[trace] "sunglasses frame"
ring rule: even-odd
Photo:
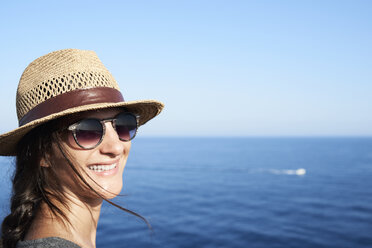
[[[114,117],[112,118],[101,119],[95,118],[85,118],[68,126],[67,130],[71,131],[76,144],[80,147],[86,150],[90,150],[95,148],[99,146],[103,140],[104,138],[106,129],[105,124],[107,122],[111,122],[112,125],[116,132],[120,141],[126,142],[131,141],[136,135],[138,130],[139,124],[139,116],[134,114],[130,112],[121,112]],[[86,120],[90,120],[91,119],[99,121],[102,127],[102,133],[101,137],[99,141],[95,146],[88,148],[85,147],[80,144],[76,136],[76,130],[78,126],[82,121]],[[136,118],[136,129],[135,133],[132,138],[128,140],[124,140],[120,138],[116,130],[116,123],[117,117],[122,114],[126,114],[131,115]]]

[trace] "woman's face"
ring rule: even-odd
[[[102,141],[97,147],[89,150],[84,149],[77,145],[74,139],[71,131],[67,131],[62,138],[63,142],[62,145],[70,157],[72,162],[87,182],[98,192],[106,198],[112,198],[119,194],[122,188],[123,182],[123,172],[129,153],[131,146],[131,142],[124,142],[120,140],[111,122],[106,122],[105,127],[106,131]],[[70,191],[77,195],[89,198],[97,198],[97,195],[88,189],[83,190],[71,173],[74,173],[60,151],[57,157],[58,162],[57,169],[63,185]],[[111,109],[98,112],[94,111],[87,112],[80,115],[78,120],[86,118],[93,118],[102,119],[113,118],[123,110]]]

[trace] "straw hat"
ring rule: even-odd
[[[139,125],[142,125],[160,113],[164,106],[161,102],[153,100],[142,100],[125,102],[121,94],[117,83],[111,74],[100,61],[95,52],[75,49],[66,49],[64,50],[54,51],[35,60],[26,68],[22,75],[18,86],[16,100],[16,106],[19,123],[19,128],[1,135],[0,136],[0,155],[11,156],[16,155],[16,147],[21,138],[28,132],[39,125],[62,116],[84,111],[116,107],[125,107],[129,111],[139,115]]]

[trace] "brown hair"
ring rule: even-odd
[[[45,203],[54,216],[68,223],[69,221],[63,209],[57,205],[61,206],[69,212],[69,209],[66,201],[67,197],[62,189],[62,183],[57,175],[56,168],[54,168],[53,163],[49,163],[47,154],[52,154],[52,146],[56,145],[70,167],[74,172],[75,176],[74,180],[77,180],[81,186],[89,189],[104,200],[116,207],[124,211],[143,219],[151,230],[151,227],[147,220],[140,215],[134,212],[114,203],[97,192],[83,177],[62,145],[61,134],[58,130],[65,121],[61,120],[54,120],[38,127],[26,134],[18,144],[16,159],[16,168],[12,180],[13,184],[10,208],[10,214],[3,219],[2,228],[2,243],[4,247],[9,248],[16,247],[17,242],[24,238],[31,224],[40,208],[41,202]],[[41,160],[45,160],[51,166],[47,167],[40,166]]]

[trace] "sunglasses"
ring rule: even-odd
[[[104,137],[105,133],[105,122],[112,122],[113,127],[116,131],[118,136],[121,141],[128,141],[132,140],[135,136],[137,131],[138,125],[138,119],[136,115],[126,112],[124,112],[119,114],[113,118],[103,119],[89,118],[81,120],[69,126],[68,130],[72,132],[74,139],[78,146],[84,149],[92,149],[98,146],[102,141]]]

